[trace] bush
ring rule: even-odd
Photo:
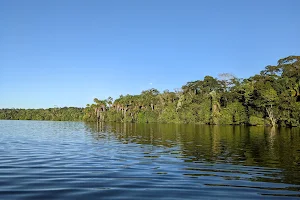
[[[246,110],[242,103],[238,102],[234,102],[227,105],[227,107],[221,110],[221,115],[219,120],[220,124],[234,124],[232,125],[246,124],[248,123],[248,119]]]
[[[179,122],[178,113],[177,115],[175,108],[173,106],[169,106],[165,108],[160,115],[158,119],[158,122],[167,123],[177,123]]]
[[[260,126],[264,125],[264,119],[261,117],[254,116],[250,116],[249,120],[249,124],[255,126],[259,125]]]

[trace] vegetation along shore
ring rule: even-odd
[[[268,66],[258,74],[245,79],[241,79],[227,73],[221,74],[216,78],[209,76],[205,76],[203,80],[192,81],[187,83],[177,90],[173,91],[166,90],[161,92],[154,88],[143,91],[138,95],[122,95],[118,98],[114,100],[110,97],[106,99],[102,100],[95,98],[93,104],[89,104],[84,108],[67,107],[63,108],[35,109],[0,109],[0,119],[29,120],[88,121],[142,122],[180,123],[192,123],[207,124],[256,125],[283,126],[293,127],[294,126],[300,126],[300,56],[289,56],[279,60],[277,66]]]

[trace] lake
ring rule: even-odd
[[[152,199],[158,198],[166,199],[295,199],[300,197],[300,132],[299,128],[289,129],[284,128],[274,129],[264,127],[189,125],[163,124],[130,124],[110,123],[88,124],[81,122],[20,121],[9,121],[1,120],[0,125],[0,199]]]

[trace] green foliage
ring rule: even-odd
[[[120,112],[118,112],[114,110],[113,110],[109,112],[107,112],[107,121],[118,122],[122,121],[122,113]]]
[[[155,88],[143,91],[138,95],[120,95],[120,97],[114,100],[110,97],[102,100],[95,98],[93,104],[88,104],[84,110],[80,108],[67,108],[35,109],[4,109],[0,110],[0,119],[19,119],[48,120],[81,120],[94,122],[99,121],[132,122],[151,123],[151,122],[174,123],[224,124],[240,125],[239,124],[257,125],[288,126],[300,126],[300,56],[289,56],[279,60],[277,66],[267,66],[259,73],[247,79],[240,79],[230,74],[226,73],[220,74],[218,79],[210,76],[206,76],[201,80],[190,81],[174,92],[167,90],[161,93]]]
[[[79,121],[83,120],[83,108],[67,107],[62,107],[64,108],[60,108],[38,109],[0,109],[0,119],[19,120],[42,120],[63,121]]]
[[[196,117],[194,109],[193,111],[190,107],[186,107],[182,109],[179,110],[181,111],[178,111],[179,122],[184,123],[195,123],[196,121]]]
[[[177,113],[175,109],[174,110],[174,106],[167,106],[167,107],[163,109],[162,113],[159,115],[158,122],[167,123],[179,123],[179,118]]]
[[[137,122],[143,123],[147,123],[147,119],[144,112],[139,112],[137,118]]]
[[[250,116],[249,120],[249,124],[255,126],[260,126],[264,125],[265,122],[263,121],[265,121],[264,118],[255,116]]]
[[[157,113],[149,111],[144,111],[139,113],[137,118],[137,122],[142,123],[150,123],[157,122],[158,117]]]
[[[267,89],[261,92],[263,93],[261,94],[266,103],[264,104],[271,105],[275,104],[278,100],[277,92],[272,88],[269,88]]]
[[[199,105],[197,109],[197,122],[201,124],[208,124],[210,123],[211,115],[211,103],[209,99],[208,98],[204,98],[202,102]]]
[[[219,74],[219,80],[210,76],[205,76],[203,80],[192,81],[182,86],[180,90],[173,92],[166,90],[162,93],[153,88],[148,90],[142,91],[141,95],[131,95],[121,96],[113,102],[110,100],[111,107],[106,113],[107,116],[106,121],[129,122],[145,122],[180,123],[221,124],[228,124],[237,125],[241,124],[258,125],[265,125],[263,124],[286,126],[299,126],[300,122],[300,89],[299,56],[291,56],[279,60],[277,66],[268,66],[258,74],[247,79],[239,79],[228,73]],[[102,101],[96,99],[96,104],[93,104],[85,110],[85,119],[91,119],[96,121],[94,110]]]
[[[227,107],[223,109],[222,108],[220,119],[220,124],[230,124],[234,125],[243,124],[248,124],[248,118],[246,110],[242,103],[238,102],[232,102],[234,103],[229,103]]]

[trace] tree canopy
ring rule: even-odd
[[[296,126],[300,126],[300,56],[290,56],[279,60],[276,66],[267,66],[260,73],[245,79],[240,79],[229,73],[222,73],[216,78],[209,76],[205,76],[203,80],[197,80],[188,82],[175,92],[167,90],[160,92],[154,88],[144,91],[139,95],[122,95],[109,105],[105,104],[106,110],[100,114],[105,116],[103,121],[130,122],[155,122],[188,123],[211,124],[225,124],[238,125],[243,124],[247,125]],[[93,110],[88,107],[85,110],[84,119],[88,121],[96,121],[100,119],[93,115]]]
[[[72,108],[28,109],[4,109],[0,110],[0,119],[26,119],[49,120],[70,120],[99,121],[130,122],[144,122],[181,123],[215,124],[248,125],[293,126],[300,126],[300,56],[289,56],[278,60],[276,66],[267,66],[260,73],[248,78],[242,79],[228,73],[221,73],[217,79],[211,76],[206,76],[201,80],[190,81],[185,84],[179,89],[172,91],[166,90],[161,92],[154,88],[143,91],[138,95],[120,95],[115,101],[111,97],[101,100],[95,98],[93,104],[87,104],[86,108]]]

